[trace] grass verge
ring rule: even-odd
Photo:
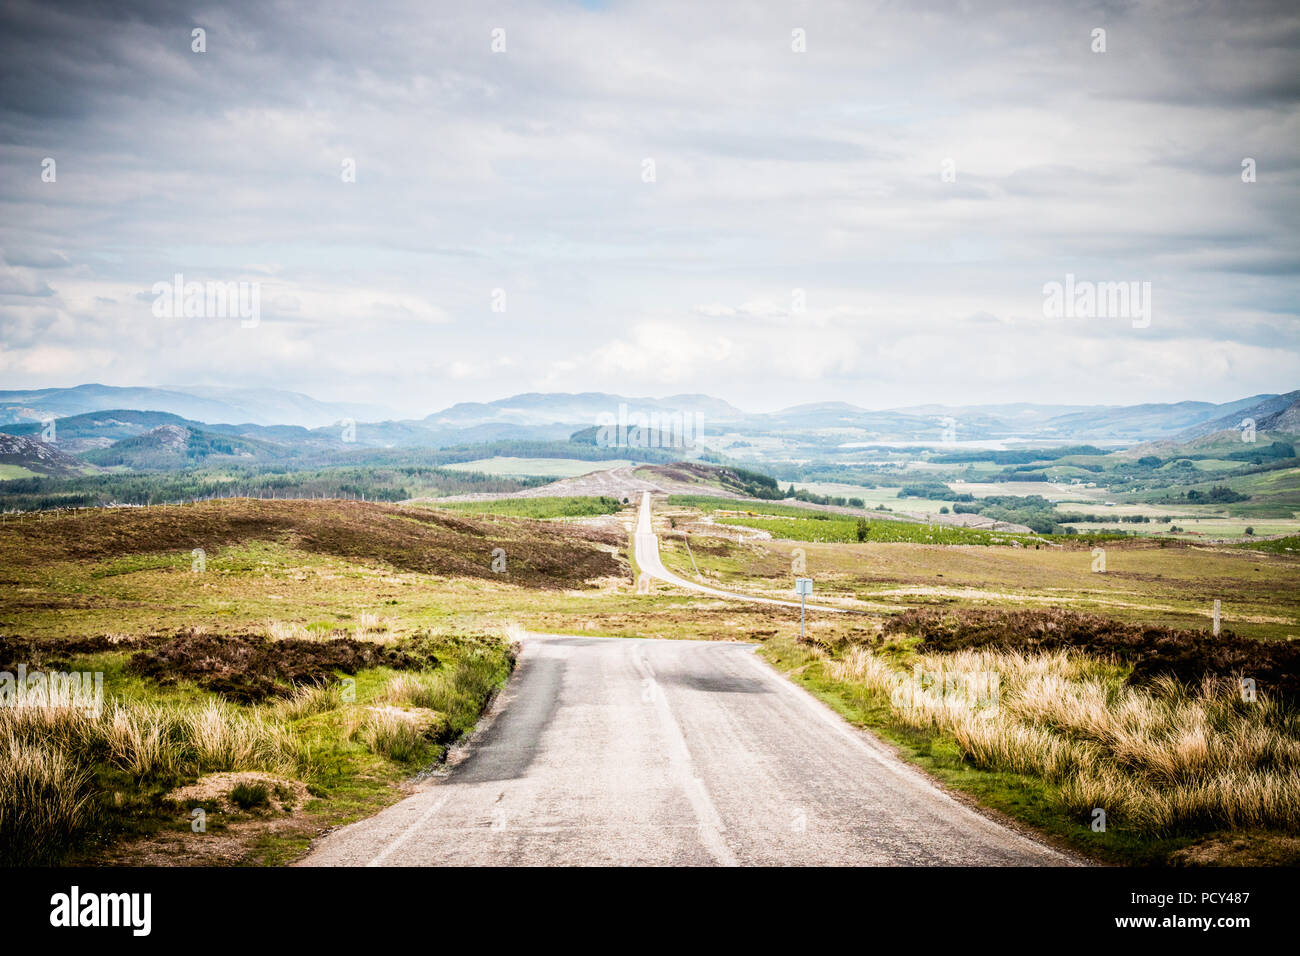
[[[425,638],[437,650],[420,665],[398,672],[387,666],[365,666],[353,674],[329,673],[287,695],[248,704],[237,703],[186,680],[162,682],[130,672],[126,652],[105,652],[72,661],[76,669],[107,671],[105,684],[124,692],[95,711],[44,705],[0,708],[0,865],[45,865],[64,862],[110,863],[126,843],[152,862],[192,862],[237,833],[237,846],[224,848],[221,862],[277,863],[293,857],[322,829],[373,812],[401,795],[401,783],[416,771],[438,763],[450,743],[469,730],[512,668],[513,651],[503,638],[457,635]],[[279,799],[285,818],[268,819],[269,786],[281,793],[301,792],[308,800]],[[222,783],[218,791],[203,786],[214,779]],[[161,854],[150,851],[164,844],[171,849]]]
[[[852,722],[870,729],[946,786],[1035,829],[1060,845],[1105,862],[1160,865],[1205,858],[1206,846],[1238,846],[1236,858],[1215,858],[1211,862],[1296,862],[1300,819],[1300,730],[1294,710],[1263,697],[1247,703],[1234,681],[1212,678],[1192,687],[1165,676],[1142,688],[1127,684],[1127,666],[1064,650],[1036,653],[989,649],[939,653],[918,652],[916,638],[897,638],[831,650],[779,635],[763,643],[764,657]]]

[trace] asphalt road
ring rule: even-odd
[[[787,601],[723,590],[700,584],[681,577],[665,568],[659,554],[659,541],[653,530],[651,515],[651,494],[643,491],[634,538],[634,546],[636,561],[642,573],[677,587],[709,595],[749,602],[769,604],[799,608],[799,601]],[[815,604],[808,602],[805,610],[844,613],[843,608]]]
[[[518,667],[463,761],[442,778],[376,816],[325,835],[303,862],[307,865],[560,865],[577,864],[764,865],[844,864],[849,865],[1057,865],[1069,862],[1058,853],[959,804],[758,659],[751,644],[528,635]]]

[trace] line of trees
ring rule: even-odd
[[[38,510],[73,507],[95,507],[117,504],[141,505],[182,502],[216,497],[287,498],[363,498],[376,501],[398,501],[424,494],[443,495],[516,491],[548,482],[546,478],[514,478],[417,466],[380,468],[344,468],[297,471],[262,467],[177,473],[126,473],[68,477],[32,477],[0,481],[0,510]]]

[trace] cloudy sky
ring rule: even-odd
[[[693,2],[127,3],[0,2],[0,386],[188,384],[280,386],[326,399],[380,402],[407,414],[527,391],[707,392],[756,411],[834,399],[876,408],[922,403],[1219,401],[1300,387],[1300,9],[1293,3],[1158,3]],[[179,273],[189,282],[257,283],[260,322],[219,315],[159,316],[154,288]],[[1150,282],[1150,318],[1044,315],[1045,283]]]

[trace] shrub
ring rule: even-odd
[[[389,703],[425,708],[440,712],[446,719],[445,734],[453,736],[471,729],[476,722],[484,701],[499,685],[504,675],[500,665],[488,655],[468,654],[449,669],[441,669],[431,674],[402,674],[389,681],[384,697]]]
[[[270,793],[266,785],[262,783],[253,783],[239,782],[230,792],[230,798],[233,803],[245,811],[260,807],[266,806],[269,802]]]
[[[399,713],[388,710],[371,710],[367,714],[357,733],[358,739],[372,752],[400,762],[408,761],[419,755],[423,745],[421,732],[411,721]]]

